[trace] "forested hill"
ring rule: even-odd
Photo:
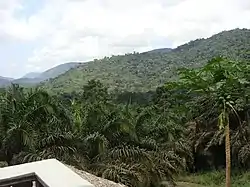
[[[175,68],[184,67],[190,67],[201,66],[213,57],[221,55],[237,60],[245,60],[250,59],[250,30],[246,29],[236,29],[229,31],[224,31],[207,39],[199,39],[195,40],[171,50],[157,50],[145,53],[137,53],[114,56],[88,62],[63,74],[58,77],[44,83],[41,86],[54,92],[69,92],[81,90],[88,80],[93,79],[98,79],[113,90],[140,91],[145,91],[154,89],[158,86],[164,84],[169,79],[174,77]]]

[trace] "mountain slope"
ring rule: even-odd
[[[0,76],[0,79],[10,81],[15,80],[12,78],[8,77],[4,77]]]
[[[69,70],[78,66],[82,64],[81,63],[73,62],[69,62],[71,63],[67,63],[59,65],[44,72],[39,75],[41,76],[37,77],[43,80],[50,79],[50,78],[54,78],[68,71]]]
[[[0,87],[3,86],[9,85],[13,79],[12,78],[2,77],[0,75]]]
[[[160,49],[156,49],[146,52],[143,53],[166,53],[171,51],[173,49],[169,48],[161,48]]]
[[[46,71],[42,73],[30,73],[19,79],[16,79],[11,82],[22,85],[34,85],[39,83],[48,79],[54,78],[64,73],[72,68],[74,68],[80,65],[82,63],[73,62],[69,62],[71,63],[67,63],[59,65]]]
[[[244,29],[236,29],[229,31],[225,31],[215,35],[207,39],[199,39],[178,47],[170,51],[158,50],[140,54],[138,53],[114,56],[88,62],[40,85],[44,88],[55,92],[70,92],[75,91],[77,92],[81,90],[84,84],[86,84],[89,79],[99,79],[113,90],[144,91],[154,89],[158,86],[164,84],[169,79],[173,77],[176,68],[183,67],[195,67],[200,66],[207,62],[207,60],[219,55],[225,56],[237,60],[250,60],[250,30]]]
[[[42,73],[36,72],[31,72],[29,73],[28,73],[21,78],[26,79],[31,79],[39,77],[41,74]]]

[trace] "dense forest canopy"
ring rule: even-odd
[[[0,88],[0,163],[10,165],[40,160],[50,158],[56,158],[66,163],[105,178],[133,187],[153,187],[175,185],[176,177],[183,174],[225,169],[227,186],[230,185],[231,168],[239,172],[250,169],[250,73],[250,31],[246,29],[237,29],[230,31],[226,31],[206,39],[199,39],[173,49],[156,50],[140,54],[138,53],[109,57],[79,66],[56,78],[48,81],[35,88],[24,88],[14,83],[8,88]]]
[[[179,67],[201,67],[212,58],[218,56],[222,56],[239,61],[244,60],[250,60],[250,30],[246,29],[235,29],[230,31],[224,31],[209,38],[195,40],[171,50],[168,49],[158,50],[142,53],[137,53],[108,57],[90,62],[87,62],[80,66],[71,70],[66,73],[59,76],[44,83],[40,86],[54,93],[60,93],[65,92],[70,93],[74,91],[76,92],[80,91],[85,84],[87,84],[88,80],[94,79],[102,81],[102,83],[108,87],[110,91],[115,91],[124,92],[128,91],[139,92],[143,92],[155,90],[158,87],[164,85],[166,81],[177,78],[176,72]]]
[[[224,168],[226,163],[225,154],[225,130],[228,122],[230,128],[232,159],[232,168],[250,169],[250,147],[249,143],[250,131],[250,105],[249,101],[250,87],[250,64],[246,62],[239,62],[219,57],[211,59],[204,67],[198,68],[179,69],[178,74],[178,79],[166,82],[162,87],[158,87],[153,93],[143,94],[151,98],[143,102],[135,102],[130,99],[125,99],[119,95],[108,92],[109,88],[97,80],[90,80],[79,92],[65,95],[52,96],[42,89],[32,89],[25,91],[17,85],[12,85],[9,89],[1,89],[0,100],[0,160],[4,161],[10,165],[50,158],[55,158],[102,177],[131,186],[154,187],[161,185],[174,184],[174,177],[181,172],[194,172]]]

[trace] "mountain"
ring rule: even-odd
[[[38,77],[42,74],[38,72],[31,72],[27,74],[22,77],[22,79],[33,79]]]
[[[67,63],[59,65],[44,72],[39,75],[41,76],[37,77],[41,79],[41,80],[45,80],[57,77],[62,74],[63,74],[73,68],[77,67],[83,63],[75,62],[69,62],[71,63]]]
[[[64,73],[72,68],[76,67],[80,65],[81,65],[81,63],[73,62],[69,62],[71,63],[67,63],[59,65],[46,71],[41,73],[37,73],[33,72],[27,74],[23,77],[19,79],[12,80],[11,82],[15,83],[16,84],[25,85],[23,86],[35,85],[48,79],[54,78]]]
[[[13,78],[5,77],[0,76],[0,79],[3,80],[11,81],[14,80]]]
[[[84,63],[84,64],[65,73],[40,85],[42,87],[55,93],[60,92],[64,92],[69,93],[74,91],[76,92],[80,91],[87,82],[92,79],[98,79],[113,90],[128,91],[146,91],[154,89],[160,85],[164,84],[167,80],[175,77],[175,69],[182,67],[198,67],[203,65],[210,59],[219,55],[238,60],[250,60],[250,30],[246,29],[235,29],[228,31],[224,31],[209,38],[205,39],[199,39],[192,41],[173,49],[164,51],[166,49],[158,49],[153,52],[137,53],[107,57],[102,59]]]
[[[20,79],[16,79],[10,82],[12,82],[12,83],[21,85],[22,86],[33,86],[43,81],[44,80],[42,80],[38,78],[18,78]]]
[[[0,86],[5,86],[10,84],[13,79],[11,78],[5,77],[1,77],[0,75]]]
[[[170,48],[161,48],[160,49],[156,49],[146,52],[143,53],[166,53],[172,51],[172,49]]]

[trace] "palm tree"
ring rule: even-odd
[[[73,102],[73,111],[75,118],[76,127],[81,133],[80,137],[81,141],[78,146],[84,155],[89,159],[87,169],[91,172],[99,176],[118,182],[126,184],[128,186],[145,186],[158,185],[164,180],[173,181],[173,175],[182,168],[184,167],[185,163],[181,157],[184,152],[185,145],[181,146],[181,142],[175,144],[170,142],[175,140],[178,130],[177,125],[169,122],[167,118],[163,117],[168,113],[161,114],[161,112],[154,113],[155,107],[139,110],[128,102],[126,106],[120,105],[116,105],[103,100],[104,97],[99,96],[98,89],[94,87],[85,87],[89,91],[84,93],[83,100]],[[95,94],[86,94],[94,91],[90,89],[94,89]],[[91,100],[89,103],[89,96]]]
[[[195,98],[200,95],[205,96],[212,99],[213,106],[206,109],[205,113],[202,114],[203,118],[206,115],[211,115],[211,111],[217,111],[217,115],[218,123],[220,129],[224,129],[225,144],[226,164],[226,187],[230,187],[231,183],[230,179],[231,167],[230,135],[229,118],[230,113],[234,113],[238,118],[236,104],[238,99],[242,97],[244,90],[249,83],[247,80],[246,74],[249,72],[249,66],[247,66],[242,63],[238,63],[233,61],[225,60],[220,57],[211,60],[203,68],[199,69],[183,69],[179,72],[180,78],[180,82],[184,88],[188,88],[190,91],[190,93],[194,93],[196,96]]]
[[[60,157],[65,154],[68,150],[73,150],[72,146],[68,143],[72,138],[72,120],[68,115],[68,111],[54,98],[50,96],[47,92],[38,89],[25,91],[17,85],[13,85],[6,91],[6,95],[1,98],[0,124],[2,136],[1,137],[1,148],[6,154],[6,159],[9,164],[17,162],[30,161],[38,160],[50,157]]]

